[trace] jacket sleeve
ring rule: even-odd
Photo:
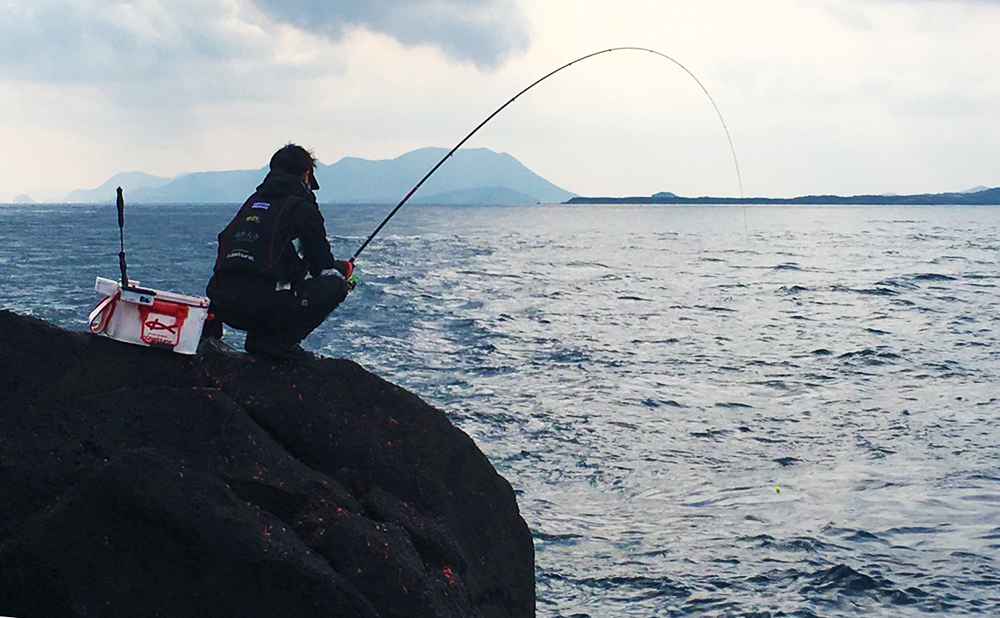
[[[322,271],[334,267],[335,261],[328,241],[323,217],[316,204],[306,201],[302,201],[299,206],[296,218],[298,225],[298,234],[304,259],[308,262],[310,274],[317,276]]]

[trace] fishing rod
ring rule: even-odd
[[[727,138],[734,162],[741,198],[743,198],[743,189],[739,166],[735,151],[729,131],[721,112],[709,92],[693,73],[677,60],[660,52],[645,47],[615,47],[591,53],[565,64],[540,78],[522,90],[497,109],[478,125],[460,141],[435,165],[420,180],[403,198],[361,245],[350,259],[352,263],[410,198],[452,155],[485,125],[522,95],[540,83],[559,72],[587,59],[610,52],[625,51],[639,51],[651,53],[670,61],[682,69],[695,81],[711,102],[721,122]]]

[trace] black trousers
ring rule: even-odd
[[[275,290],[276,282],[249,272],[234,270],[224,270],[213,275],[207,286],[207,294],[211,300],[214,313],[226,324],[236,329],[275,336],[292,343],[298,343],[321,324],[332,311],[346,298],[348,291],[347,283],[337,275],[328,275],[309,278],[292,284],[292,290]]]

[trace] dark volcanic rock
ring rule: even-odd
[[[59,329],[38,320],[0,311],[0,615],[52,618],[78,616],[515,617],[534,616],[533,548],[530,534],[517,509],[513,491],[473,443],[438,410],[349,361],[328,359],[295,363],[262,362],[215,344],[192,358]]]

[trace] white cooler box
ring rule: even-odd
[[[118,281],[97,277],[94,289],[104,297],[89,315],[89,324],[91,332],[119,341],[143,346],[165,348],[177,353],[191,355],[196,353],[204,324],[208,315],[209,299],[150,289],[140,288],[138,282],[130,280],[128,287],[123,288]]]

